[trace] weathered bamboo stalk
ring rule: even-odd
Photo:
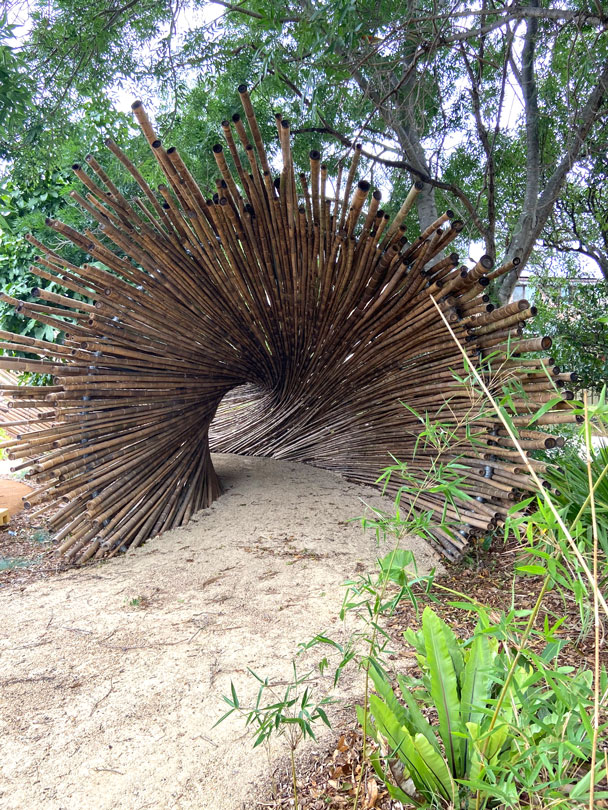
[[[32,295],[48,303],[26,303],[3,296],[19,312],[51,326],[64,338],[57,344],[0,331],[1,348],[20,357],[0,356],[0,367],[53,374],[52,387],[20,386],[0,374],[0,390],[8,402],[0,414],[12,438],[3,445],[36,487],[26,506],[54,510],[50,523],[60,553],[79,563],[136,548],[149,536],[185,523],[195,511],[209,505],[221,492],[208,449],[221,451],[268,455],[315,464],[371,485],[394,454],[422,476],[431,469],[436,452],[418,442],[419,418],[399,403],[450,419],[456,444],[442,453],[442,460],[460,459],[471,500],[457,499],[448,509],[440,495],[423,492],[418,503],[434,515],[433,534],[442,553],[460,555],[469,539],[501,525],[513,501],[531,485],[518,454],[498,422],[452,374],[461,366],[458,352],[431,303],[433,294],[473,361],[490,354],[487,382],[497,392],[513,378],[519,388],[510,403],[524,450],[551,449],[558,441],[541,427],[575,420],[564,386],[573,379],[549,360],[521,359],[521,353],[551,348],[548,338],[525,339],[521,329],[536,312],[525,300],[495,309],[486,294],[489,283],[518,264],[517,258],[492,272],[493,259],[485,255],[470,269],[458,265],[458,253],[443,254],[464,225],[448,210],[409,244],[406,240],[407,217],[422,186],[417,180],[392,221],[380,207],[381,194],[364,179],[359,145],[342,182],[342,164],[332,197],[319,152],[310,152],[310,174],[295,173],[288,120],[275,116],[283,169],[275,182],[270,163],[246,86],[238,87],[245,115],[221,122],[230,157],[218,143],[213,149],[218,172],[215,192],[205,196],[175,148],[164,149],[140,101],[132,109],[168,182],[154,191],[131,160],[110,140],[105,143],[142,190],[143,198],[127,201],[93,155],[73,169],[88,191],[71,195],[98,225],[83,234],[56,220],[47,224],[107,268],[73,265],[31,236],[40,253],[31,271],[88,301],[36,287]],[[527,428],[535,410],[558,395],[562,400]]]

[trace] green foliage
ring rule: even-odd
[[[260,683],[254,707],[247,708],[242,706],[233,683],[231,681],[231,695],[222,698],[231,708],[214,725],[221,723],[235,711],[245,717],[245,725],[253,728],[254,748],[265,742],[273,735],[288,735],[290,747],[294,751],[299,742],[307,737],[315,739],[313,726],[319,719],[330,728],[330,724],[323,707],[332,702],[328,697],[315,702],[310,683],[314,670],[302,675],[298,674],[295,661],[292,662],[293,676],[286,686],[282,694],[277,693],[275,685],[267,678],[262,678],[252,670],[248,671]],[[270,696],[270,703],[263,702],[267,692]]]
[[[21,124],[32,101],[33,82],[27,71],[27,64],[10,43],[14,36],[17,25],[8,24],[6,11],[0,21],[0,157],[5,157],[7,153],[7,142],[11,135]]]
[[[114,159],[109,159],[103,143],[104,135],[109,135],[134,156],[142,155],[140,162],[151,180],[161,179],[154,160],[137,137],[131,144],[135,131],[129,119],[114,112],[107,116],[89,107],[69,138],[54,151],[56,163],[51,163],[51,155],[46,155],[44,170],[34,161],[29,168],[13,162],[13,171],[0,182],[0,289],[12,297],[27,301],[32,300],[31,289],[36,286],[73,297],[73,293],[63,288],[60,283],[38,279],[30,269],[37,256],[37,251],[24,237],[29,233],[58,252],[67,260],[77,265],[92,258],[63,239],[45,224],[45,218],[56,218],[81,231],[96,227],[87,213],[72,203],[70,194],[76,187],[81,192],[81,185],[69,168],[70,164],[81,161],[90,148],[97,152],[103,148],[99,161],[126,196],[133,196],[135,191],[134,182]],[[13,306],[0,301],[0,328],[44,340],[54,340],[62,338],[52,327],[15,313]]]
[[[581,507],[587,500],[589,491],[586,462],[578,456],[571,456],[568,461],[567,468],[555,468],[548,471],[547,478],[556,488],[555,501],[561,507],[564,518],[571,525],[576,520],[581,520],[581,533],[580,540],[586,551],[592,549],[592,530],[589,512],[587,508],[579,515]],[[599,447],[592,462],[592,474],[595,487],[595,503],[598,521],[598,536],[604,560],[608,560],[608,447]]]
[[[400,549],[397,544],[393,550],[378,560],[378,570],[371,574],[362,574],[343,583],[346,588],[339,615],[342,622],[354,619],[356,629],[345,632],[345,641],[339,642],[323,633],[318,634],[298,648],[300,654],[317,646],[326,647],[333,656],[333,682],[335,687],[346,667],[352,663],[365,670],[371,661],[384,661],[392,652],[390,636],[385,632],[379,622],[393,615],[399,604],[407,598],[418,611],[418,593],[430,593],[435,573],[434,569],[428,574],[419,574],[414,556],[410,550]],[[325,656],[318,667],[322,673],[330,666],[330,662]],[[388,588],[390,583],[396,584],[399,588]]]
[[[446,802],[458,808],[472,807],[474,795],[478,794],[477,808],[526,806],[533,794],[539,807],[563,800],[565,784],[581,805],[588,797],[590,780],[582,777],[581,766],[590,759],[593,740],[587,717],[593,705],[592,672],[572,673],[572,668],[550,664],[550,630],[547,634],[547,655],[530,654],[512,670],[509,650],[501,647],[505,632],[512,633],[512,622],[498,628],[485,608],[477,608],[479,623],[473,639],[463,641],[428,607],[423,613],[421,631],[404,634],[416,650],[421,678],[398,677],[400,696],[395,695],[386,672],[375,663],[369,670],[377,693],[370,696],[370,708],[373,719],[372,732],[387,762],[398,758],[405,770],[399,785],[380,755],[372,759],[377,775],[385,782],[392,797],[408,804],[430,807],[442,806]],[[596,782],[606,775],[602,762],[595,773]],[[429,723],[429,709],[437,711],[437,723]],[[608,797],[608,792],[595,793],[595,799]],[[410,778],[416,792],[406,789]]]
[[[459,808],[519,807],[592,806],[594,801],[608,797],[607,790],[595,789],[595,784],[606,777],[606,767],[601,758],[594,759],[598,740],[608,727],[599,723],[600,695],[605,695],[608,682],[605,671],[582,672],[558,665],[557,656],[567,640],[556,633],[567,617],[559,615],[552,624],[547,614],[541,629],[535,624],[547,591],[555,589],[579,607],[581,634],[594,625],[596,646],[600,637],[599,607],[608,612],[601,595],[608,577],[608,563],[601,547],[605,542],[604,480],[608,469],[604,452],[600,450],[595,470],[580,466],[559,475],[562,488],[553,499],[545,492],[514,506],[504,531],[521,532],[528,544],[516,568],[518,575],[543,576],[542,586],[533,608],[496,615],[467,595],[468,602],[454,602],[453,606],[475,611],[480,619],[474,639],[462,643],[445,623],[428,608],[424,611],[421,632],[408,631],[405,638],[417,649],[421,678],[398,678],[402,700],[397,698],[381,665],[370,655],[367,668],[377,690],[358,713],[365,733],[369,730],[369,711],[380,752],[372,757],[372,764],[394,799],[425,807],[453,806]],[[505,428],[512,427],[506,410],[512,392],[507,390],[494,407]],[[605,389],[591,412],[594,419],[606,423]],[[583,408],[585,439],[590,444],[591,425],[588,408]],[[404,775],[399,777],[394,761],[400,761]],[[438,432],[426,427],[428,436]]]
[[[577,258],[581,256],[591,259],[600,270],[605,281],[608,281],[608,158],[604,144],[591,139],[586,150],[586,156],[582,163],[571,172],[552,213],[544,233],[544,245],[553,249],[557,252]]]
[[[440,524],[444,531],[452,533],[459,522],[448,517],[446,511],[448,506],[455,506],[455,499],[469,500],[471,496],[465,490],[465,477],[458,459],[445,461],[432,457],[427,474],[423,474],[415,467],[411,469],[407,462],[395,460],[394,464],[384,469],[378,481],[383,487],[383,494],[387,494],[392,483],[391,491],[397,488],[393,512],[387,512],[371,506],[374,517],[365,516],[360,520],[364,529],[370,528],[374,530],[378,538],[391,534],[414,534],[433,542],[432,528],[434,512],[416,505],[416,496],[423,492],[441,495],[444,500],[445,509]]]
[[[536,573],[549,576],[553,587],[564,593],[576,604],[579,614],[581,636],[588,635],[593,625],[593,598],[575,550],[565,536],[557,521],[556,516],[540,496],[534,496],[525,503],[526,511],[521,515],[521,505],[515,505],[505,527],[505,533],[514,532],[527,542],[525,553],[534,560]],[[567,528],[580,558],[585,560],[589,568],[593,567],[594,545],[594,529],[590,505],[591,497],[584,439],[587,424],[583,424],[570,440],[575,450],[564,454],[559,460],[561,466],[551,465],[545,472],[546,481],[552,486],[552,500]],[[597,556],[598,580],[600,592],[605,592],[608,584],[608,448],[600,446],[593,451],[590,470],[596,516]],[[592,424],[598,438],[605,437],[608,424],[605,400],[605,386],[597,404],[593,409],[597,421]]]
[[[53,384],[53,376],[50,374],[43,374],[35,372],[22,372],[19,376],[19,384],[22,385],[48,386]]]
[[[411,464],[394,458],[394,463],[383,470],[377,481],[384,493],[394,495],[394,509],[390,512],[373,507],[367,507],[374,517],[367,515],[360,519],[364,529],[373,529],[378,539],[393,535],[399,537],[409,534],[415,534],[433,543],[437,543],[437,536],[433,532],[433,525],[437,526],[437,514],[418,503],[421,495],[439,496],[443,503],[443,510],[439,523],[440,529],[453,538],[461,522],[453,515],[473,497],[468,491],[467,479],[461,457],[471,450],[485,431],[475,424],[486,415],[483,403],[474,391],[469,377],[460,377],[454,373],[455,384],[468,386],[472,392],[470,409],[457,420],[451,415],[449,399],[434,415],[429,412],[420,413],[407,404],[401,403],[420,422],[420,428],[413,434],[414,450]],[[421,472],[417,464],[417,456],[420,452],[425,458],[426,471]],[[453,510],[452,517],[448,512],[448,507]]]
[[[608,281],[598,281],[594,283],[580,283],[575,271],[564,277],[557,276],[548,268],[534,277],[532,299],[539,312],[531,324],[534,334],[550,336],[555,340],[551,352],[564,370],[576,370],[580,377],[578,388],[599,391],[608,378],[608,325],[602,320],[608,305]]]
[[[44,224],[45,216],[55,216],[65,205],[64,195],[69,186],[67,173],[54,172],[36,181],[19,185],[12,179],[6,179],[0,188],[0,283],[2,291],[13,297],[31,301],[30,289],[38,285],[38,280],[30,271],[30,266],[38,252],[23,237],[26,232],[33,232],[46,238],[48,231]],[[5,302],[0,302],[0,324],[2,329],[29,335],[40,339],[53,340],[56,332],[50,327],[16,314],[13,307]],[[59,286],[50,283],[50,291],[59,291]]]
[[[303,675],[298,674],[296,662],[292,660],[292,678],[285,686],[284,691],[279,692],[277,688],[285,682],[273,683],[267,678],[262,678],[249,668],[249,672],[260,684],[254,706],[243,706],[232,681],[230,696],[223,696],[223,701],[231,708],[215,723],[214,727],[221,723],[234,713],[245,719],[245,727],[253,734],[254,748],[263,743],[267,745],[273,737],[286,737],[289,745],[295,810],[298,810],[298,796],[295,763],[295,752],[301,741],[307,738],[316,739],[313,727],[319,720],[328,727],[331,726],[324,707],[334,702],[330,697],[315,699],[311,679],[315,673],[311,671]]]
[[[143,604],[143,598],[141,597],[134,597],[129,600],[128,599],[127,605],[130,607],[141,607]]]

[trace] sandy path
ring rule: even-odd
[[[225,455],[215,459],[227,493],[210,509],[197,515],[189,526],[158,537],[129,557],[66,573],[20,589],[0,587],[0,808],[48,810],[171,809],[230,810],[253,805],[246,800],[252,781],[265,772],[264,752],[253,752],[239,720],[211,728],[223,710],[221,700],[233,679],[243,694],[255,692],[247,666],[265,675],[288,675],[297,643],[334,626],[342,595],[340,584],[358,568],[370,570],[378,553],[374,538],[347,520],[364,512],[360,497],[379,506],[383,500],[370,490],[347,483],[332,474],[298,464]],[[421,569],[435,563],[426,547],[415,549]]]

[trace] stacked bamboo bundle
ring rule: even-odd
[[[0,426],[8,435],[17,436],[25,431],[31,430],[34,426],[38,429],[46,429],[52,427],[53,421],[44,421],[51,418],[53,414],[45,404],[44,399],[49,390],[47,387],[31,386],[20,385],[18,376],[6,370],[0,369],[0,392],[6,400],[14,399],[11,401],[0,401]],[[19,403],[13,400],[28,400],[27,407],[19,407]]]
[[[455,380],[451,369],[462,369],[462,360],[433,303],[434,297],[473,361],[491,351],[501,369],[491,382],[498,389],[507,377],[517,382],[519,394],[512,398],[516,424],[525,428],[531,414],[554,395],[549,376],[562,388],[568,379],[549,359],[521,359],[522,353],[548,350],[550,339],[521,339],[522,326],[535,313],[525,300],[494,310],[487,295],[489,283],[513,264],[496,269],[488,255],[468,270],[448,248],[463,226],[449,210],[408,244],[404,224],[422,184],[416,182],[392,222],[380,206],[381,194],[357,178],[360,150],[356,148],[349,168],[332,189],[318,151],[310,152],[310,173],[295,174],[291,151],[289,121],[276,117],[283,169],[275,179],[245,85],[239,88],[245,115],[221,124],[226,144],[213,147],[219,175],[213,196],[204,196],[175,148],[164,149],[139,101],[132,108],[167,181],[155,191],[115,143],[106,144],[136,182],[142,195],[127,201],[93,156],[73,169],[87,190],[72,195],[97,224],[83,234],[56,220],[47,224],[87,253],[96,264],[73,265],[32,237],[39,254],[32,271],[85,298],[85,302],[36,288],[37,304],[8,299],[21,313],[66,333],[61,345],[2,332],[3,348],[39,358],[0,357],[0,368],[53,374],[52,388],[5,390],[11,408],[44,405],[44,428],[35,420],[3,446],[36,486],[26,505],[37,510],[53,509],[50,525],[61,553],[78,562],[117,554],[164,530],[181,525],[221,493],[210,457],[209,428],[215,450],[305,461],[371,485],[394,454],[423,475],[433,462],[433,450],[416,443],[420,423],[401,401],[423,414],[447,413],[464,441],[443,455],[459,459],[472,496],[447,507],[439,493],[422,492],[417,506],[434,514],[433,533],[439,547],[451,557],[460,553],[470,538],[499,526],[520,490],[530,489],[523,465],[493,416],[476,418],[476,442],[465,439],[473,408],[469,389]],[[573,420],[565,389],[561,400],[521,436],[528,450],[556,442],[541,426]],[[453,533],[440,524],[442,516],[460,523]]]

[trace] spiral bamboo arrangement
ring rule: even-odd
[[[40,253],[32,270],[42,279],[59,283],[80,300],[39,288],[32,292],[42,303],[28,303],[2,296],[20,312],[66,334],[59,344],[0,331],[3,349],[40,358],[1,356],[0,368],[53,374],[52,387],[0,385],[12,412],[30,416],[5,422],[14,436],[2,445],[35,486],[25,507],[52,513],[48,521],[59,551],[75,562],[116,555],[167,529],[179,526],[221,494],[211,459],[210,446],[217,451],[269,456],[309,463],[371,485],[394,455],[423,476],[433,463],[434,451],[416,440],[421,423],[402,402],[421,414],[447,413],[464,442],[473,411],[470,390],[452,375],[463,362],[433,303],[435,299],[474,362],[489,351],[500,366],[491,383],[499,388],[506,378],[517,381],[519,394],[510,400],[526,449],[555,446],[556,437],[542,432],[542,426],[573,420],[568,393],[526,430],[531,414],[556,395],[553,384],[563,388],[572,375],[562,374],[551,359],[523,359],[521,354],[548,350],[551,339],[521,339],[522,326],[535,312],[525,300],[495,309],[489,301],[488,285],[515,263],[495,269],[488,255],[468,270],[447,248],[463,227],[449,210],[409,244],[403,226],[422,184],[415,183],[392,222],[380,206],[381,194],[357,177],[360,149],[356,147],[348,171],[338,176],[333,192],[318,152],[311,151],[309,175],[294,173],[289,122],[276,115],[283,169],[275,180],[246,87],[238,88],[245,114],[221,125],[228,150],[218,143],[213,149],[219,176],[212,198],[204,196],[175,148],[164,149],[139,101],[133,111],[168,182],[153,191],[132,161],[109,139],[107,146],[137,183],[142,195],[128,201],[92,155],[74,169],[87,191],[71,194],[98,225],[82,234],[57,220],[46,223],[97,262],[74,266],[33,237],[28,237]],[[495,417],[476,414],[476,439],[443,454],[443,460],[457,457],[471,496],[447,505],[439,492],[421,491],[416,507],[433,513],[432,534],[442,552],[456,557],[470,539],[498,526],[520,491],[531,488],[523,465]],[[446,519],[459,525],[454,532],[445,528]]]

